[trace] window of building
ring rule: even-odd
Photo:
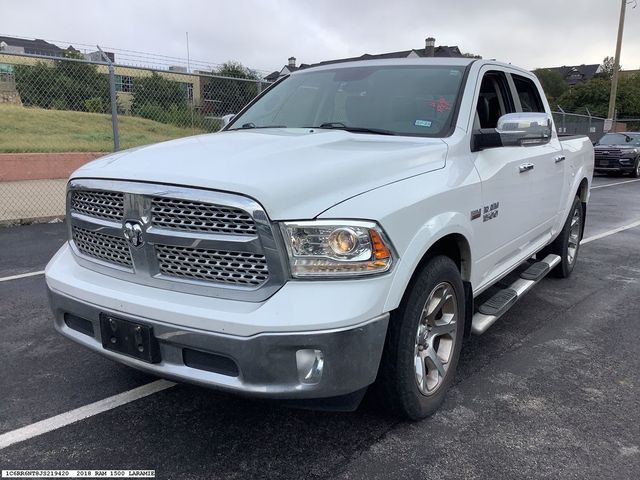
[[[133,77],[129,76],[121,75],[115,75],[115,87],[116,91],[121,92],[133,92]]]

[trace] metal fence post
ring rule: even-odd
[[[258,80],[257,83],[257,95],[260,95],[262,91],[262,80]]]
[[[117,96],[115,88],[115,78],[114,67],[112,62],[99,46],[97,47],[101,54],[104,61],[108,63],[109,81],[110,94],[111,112],[112,127],[114,146],[114,151],[119,151],[120,147],[119,140],[119,133],[117,111]]]
[[[560,105],[557,105],[557,106],[560,111],[562,115],[562,132],[560,133],[566,133],[566,114],[565,112]]]

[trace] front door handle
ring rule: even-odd
[[[524,163],[519,166],[519,172],[522,173],[529,171],[534,169],[534,164],[530,163]]]
[[[555,163],[559,163],[565,160],[566,159],[565,155],[559,155],[554,158]]]

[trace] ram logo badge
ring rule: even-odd
[[[123,227],[123,233],[125,238],[131,246],[136,247],[141,247],[144,243],[143,235],[143,231],[141,225],[137,222],[127,221]]]

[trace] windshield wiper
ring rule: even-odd
[[[278,128],[287,128],[286,125],[274,125],[260,126],[256,126],[254,123],[250,122],[251,123],[246,123],[239,127],[234,128],[230,128],[226,131],[231,131],[249,129],[257,129]]]
[[[322,124],[318,127],[313,127],[311,128],[330,129],[337,129],[355,133],[368,133],[384,135],[396,135],[395,133],[389,130],[373,128],[361,127],[356,127],[348,126],[341,122],[327,122]]]

